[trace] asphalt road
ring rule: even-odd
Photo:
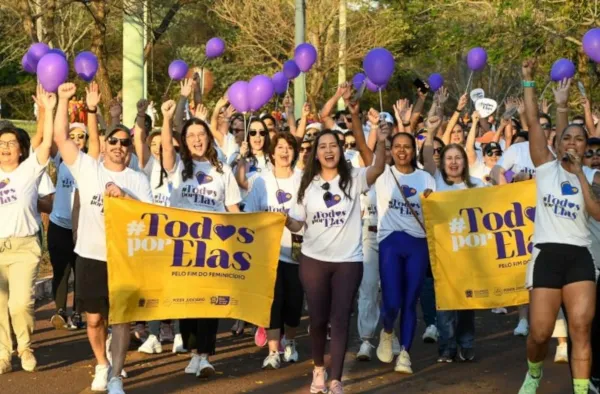
[[[509,315],[499,316],[487,311],[479,311],[476,318],[476,360],[470,363],[436,364],[437,346],[420,342],[420,336],[424,329],[422,321],[419,322],[418,337],[411,353],[414,374],[409,376],[393,372],[393,364],[384,364],[375,359],[369,362],[358,362],[353,358],[359,344],[354,323],[350,350],[347,354],[344,375],[345,393],[428,393],[447,394],[470,393],[517,393],[526,369],[524,338],[513,336],[512,331],[516,324],[517,314],[513,310]],[[260,367],[268,350],[257,348],[248,332],[244,337],[232,337],[228,331],[233,322],[225,320],[221,321],[217,355],[211,359],[218,373],[211,380],[203,381],[183,373],[190,356],[172,354],[170,345],[165,346],[162,355],[146,355],[135,352],[137,346],[133,342],[125,365],[129,376],[125,381],[126,392],[130,394],[147,393],[308,393],[311,377],[312,363],[310,359],[309,340],[306,328],[308,321],[305,316],[299,338],[300,363],[286,364],[278,371],[262,371]],[[37,321],[34,343],[38,360],[38,370],[32,374],[22,371],[17,357],[13,358],[13,372],[0,376],[0,394],[64,394],[91,393],[90,386],[95,365],[85,332],[54,331],[49,322],[53,309],[53,303],[38,306],[36,313]],[[553,342],[545,366],[545,371],[540,393],[570,393],[570,376],[567,365],[553,364],[555,342]]]

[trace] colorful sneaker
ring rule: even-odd
[[[379,345],[378,345],[376,353],[380,361],[386,363],[391,363],[394,357],[393,350],[393,340],[395,336],[394,332],[390,333],[386,333],[384,329],[381,330]]]
[[[356,356],[356,359],[360,361],[370,361],[372,356],[372,351],[374,347],[368,340],[363,340],[361,344],[360,348]]]
[[[258,327],[257,329],[254,337],[256,346],[261,347],[261,348],[267,345],[268,340],[267,339],[267,334],[266,329],[262,327]]]
[[[91,391],[103,392],[107,390],[109,371],[110,373],[110,365],[96,365],[95,369],[95,373],[93,381],[91,385]]]
[[[327,373],[324,367],[315,367],[313,370],[313,377],[310,388],[310,393],[313,394],[327,393],[328,389],[326,384],[327,380]]]
[[[411,361],[409,353],[403,348],[402,349],[397,359],[394,371],[407,374],[412,374],[413,372],[411,365]]]
[[[150,335],[146,341],[138,348],[138,352],[142,353],[151,354],[158,354],[162,353],[162,347],[161,343],[157,338],[155,335]]]
[[[294,340],[288,340],[290,341],[286,341],[283,355],[283,359],[284,361],[289,363],[293,363],[297,362],[299,357],[298,354],[296,347],[296,341]]]
[[[520,320],[517,327],[515,328],[514,333],[515,336],[527,336],[529,332],[528,320],[526,319],[520,319]]]
[[[208,378],[214,375],[215,371],[214,367],[210,364],[206,356],[199,356],[200,358],[199,368],[197,374],[196,372],[196,377],[201,378]]]
[[[568,344],[566,343],[562,343],[557,346],[554,361],[556,363],[568,363]]]
[[[426,329],[422,337],[423,341],[426,343],[436,343],[438,339],[439,335],[437,328],[435,325],[431,325],[426,328]]]
[[[542,375],[539,376],[541,377],[536,378],[532,377],[529,373],[527,373],[524,381],[518,393],[519,394],[536,394],[541,380]]]
[[[264,359],[262,366],[262,369],[268,369],[272,370],[281,368],[280,367],[281,361],[280,359],[279,352],[275,351],[274,352],[270,352],[268,356]]]

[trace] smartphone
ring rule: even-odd
[[[355,102],[360,100],[364,93],[366,88],[366,80],[361,84],[360,89],[357,90],[352,100]]]
[[[429,91],[429,85],[420,79],[418,77],[413,83],[415,87],[419,88],[421,91],[421,92],[425,94],[426,93]]]

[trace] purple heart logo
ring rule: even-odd
[[[1,181],[0,182],[0,189],[2,189],[7,186],[10,182],[10,180],[11,179],[7,178]]]
[[[337,194],[335,195],[333,195],[330,199],[326,200],[325,201],[326,207],[329,208],[330,208],[338,204],[341,200],[341,196]]]
[[[11,191],[11,189],[7,189],[3,191],[4,195],[8,195]]]
[[[231,225],[217,225],[213,228],[218,237],[225,241],[229,238],[235,234],[236,230],[235,226]]]
[[[535,220],[536,207],[527,207],[525,210],[525,216],[532,222],[536,221]]]
[[[199,185],[206,184],[212,182],[213,178],[210,176],[206,174],[201,171],[199,171],[199,172],[195,174],[197,181]]]
[[[291,193],[287,193],[283,190],[279,189],[281,190],[277,190],[276,195],[277,200],[279,204],[283,204],[288,201],[291,200],[292,196]]]
[[[417,192],[416,189],[410,187],[405,185],[403,185],[401,186],[403,194],[408,198],[412,196],[416,195]]]

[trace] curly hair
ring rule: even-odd
[[[199,125],[203,127],[207,134],[208,144],[204,156],[209,162],[219,173],[223,174],[223,168],[222,163],[218,160],[218,156],[215,147],[215,140],[208,124],[203,120],[196,118],[192,118],[185,122],[182,129],[181,146],[181,158],[183,165],[182,175],[183,181],[193,178],[194,174],[194,166],[192,154],[188,146],[186,136],[187,138],[187,133],[190,127],[194,125]]]
[[[344,158],[343,147],[338,137],[336,132],[329,129],[325,129],[318,134],[313,144],[301,181],[297,198],[298,203],[302,203],[305,196],[305,191],[316,176],[320,175],[322,169],[321,164],[317,157],[317,153],[319,146],[320,139],[326,135],[330,135],[334,137],[337,143],[337,147],[339,150],[339,160],[337,164],[337,170],[340,178],[339,181],[339,187],[347,198],[351,199],[349,192],[352,186],[352,170],[350,166]]]

